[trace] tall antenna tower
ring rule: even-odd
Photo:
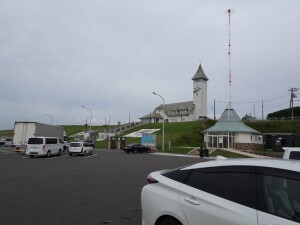
[[[231,18],[232,10],[230,9],[228,9],[227,12],[228,13],[229,25],[228,38],[229,36],[228,51],[228,55],[229,71],[228,69],[229,75],[229,103],[231,106]]]

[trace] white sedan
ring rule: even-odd
[[[89,143],[85,142],[71,142],[69,146],[69,155],[72,156],[74,154],[88,155],[92,155],[93,151],[93,147]]]
[[[171,170],[159,171],[149,174],[147,178],[149,184],[144,186],[141,193],[142,215],[142,225],[272,225],[295,225],[300,223],[300,162],[292,160],[260,159],[226,159],[204,162]]]

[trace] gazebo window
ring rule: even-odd
[[[207,146],[213,148],[234,148],[234,135],[236,135],[232,132],[211,132],[207,133]]]

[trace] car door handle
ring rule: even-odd
[[[186,197],[185,196],[184,200],[194,205],[200,205],[200,202],[195,199]]]

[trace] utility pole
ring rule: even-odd
[[[215,98],[214,100],[214,120],[216,120],[216,114],[215,113],[216,109],[215,102]]]
[[[262,102],[262,120],[264,120],[264,110],[263,99]]]
[[[291,88],[289,91],[291,92],[290,103],[289,113],[291,117],[291,120],[294,120],[293,105],[294,98],[297,98],[296,94],[293,93],[296,92],[300,89],[300,88]]]

